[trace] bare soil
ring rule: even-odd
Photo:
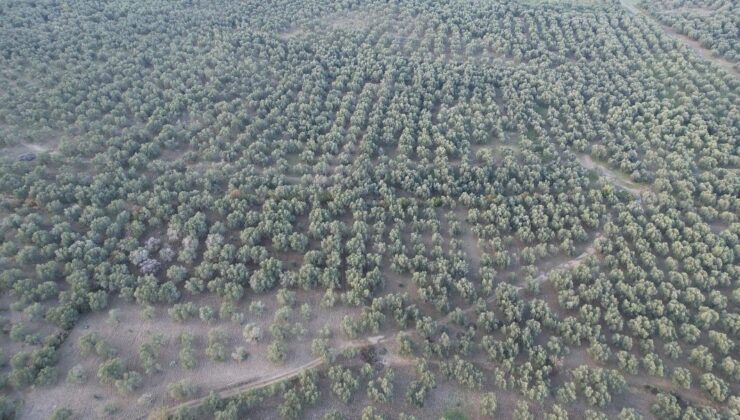
[[[605,165],[592,159],[590,155],[582,154],[578,156],[579,162],[587,169],[599,171],[598,172],[615,185],[629,192],[636,197],[640,197],[641,194],[649,189],[647,186],[642,186],[633,182],[623,175],[611,169]]]
[[[317,31],[323,32],[325,31],[354,30],[361,30],[370,27],[378,17],[376,12],[363,10],[359,10],[347,13],[337,13],[326,17],[320,21],[316,22],[311,22],[308,26],[316,26],[317,28],[313,29],[305,26],[299,25],[292,26],[286,30],[278,34],[278,37],[284,40],[297,39],[301,39],[306,37]]]
[[[341,346],[343,342],[338,327],[343,315],[352,313],[352,309],[340,307],[325,309],[319,307],[320,294],[311,292],[299,292],[294,313],[295,322],[301,322],[308,332],[304,337],[289,341],[287,362],[279,365],[268,361],[266,348],[270,341],[269,326],[276,308],[275,295],[253,296],[251,300],[261,300],[267,307],[262,317],[248,313],[249,301],[237,305],[237,310],[246,314],[246,322],[254,322],[262,328],[263,338],[259,343],[246,343],[242,336],[242,325],[228,320],[207,323],[195,318],[183,323],[173,321],[167,313],[167,307],[157,306],[154,319],[148,320],[142,319],[139,305],[119,301],[110,306],[120,310],[120,324],[112,325],[108,320],[108,311],[84,315],[59,351],[60,360],[58,364],[59,380],[55,386],[31,388],[24,396],[26,403],[20,414],[19,419],[48,418],[54,410],[63,407],[70,408],[79,418],[96,418],[101,407],[107,404],[115,405],[118,410],[112,418],[128,419],[145,417],[159,406],[169,407],[178,404],[167,395],[167,384],[186,379],[199,386],[201,395],[207,395],[209,391],[228,389],[236,384],[262,383],[300,371],[315,360],[310,351],[310,343],[322,326],[329,325],[334,333],[334,346]],[[79,354],[77,344],[80,337],[89,332],[97,332],[115,348],[129,370],[135,370],[143,374],[144,382],[140,388],[128,395],[119,394],[113,387],[100,384],[96,378],[97,367],[103,360],[95,356],[83,357]],[[140,345],[156,334],[164,335],[165,341],[159,359],[163,372],[146,375],[141,367],[138,352]],[[221,328],[228,336],[225,362],[213,362],[204,355],[207,342],[207,332],[213,328]],[[177,337],[184,332],[192,333],[196,338],[194,349],[198,361],[195,369],[189,370],[179,366],[178,355],[181,347]],[[65,382],[68,370],[79,363],[84,367],[88,378],[85,384],[76,385]],[[244,346],[250,354],[246,361],[236,362],[229,357],[236,346]],[[308,320],[302,320],[298,308],[304,302],[311,304],[315,314]],[[218,312],[218,298],[194,299],[196,306],[209,305]],[[154,401],[151,405],[137,403],[144,393],[154,395]]]

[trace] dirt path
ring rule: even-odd
[[[540,273],[536,279],[540,283],[546,280],[549,273],[555,271],[562,270],[566,270],[574,268],[581,264],[583,260],[595,254],[596,251],[595,246],[595,242],[600,239],[603,235],[600,233],[595,237],[593,242],[578,256],[562,263],[551,269],[545,272]]]
[[[600,239],[604,234],[599,233],[584,251],[576,257],[561,263],[545,271],[541,272],[535,279],[538,283],[542,283],[547,280],[548,274],[555,271],[572,269],[579,265],[588,257],[594,255],[596,251],[595,246],[596,241]],[[526,286],[514,286],[515,289],[520,290]]]
[[[41,153],[45,152],[49,150],[48,148],[40,145],[25,143],[21,143],[21,145],[37,153]]]
[[[228,398],[254,390],[264,388],[296,377],[305,371],[322,366],[326,360],[322,358],[316,358],[299,366],[264,377],[250,378],[213,390],[219,398]],[[603,235],[599,234],[589,246],[578,256],[562,263],[540,274],[536,279],[540,282],[545,282],[548,273],[557,270],[573,268],[580,264],[583,260],[595,253],[595,242]],[[352,348],[359,348],[378,345],[388,341],[388,337],[380,335],[347,341],[340,349],[340,351]],[[204,403],[209,395],[197,398],[166,409],[167,413],[171,414],[183,408],[194,408]],[[392,364],[405,364],[406,361],[392,355],[383,358]],[[438,320],[442,323],[449,321],[450,314]],[[464,311],[465,313],[475,310],[476,306],[472,306]],[[524,286],[513,286],[519,291]],[[490,296],[489,301],[495,298]],[[412,335],[416,330],[411,330]]]
[[[261,378],[251,378],[224,386],[213,391],[221,399],[233,397],[240,394],[257,389],[263,388],[292,379],[305,371],[316,368],[324,364],[325,359],[321,358],[316,358],[302,365]],[[383,336],[374,336],[356,340],[349,341],[341,350],[345,350],[351,348],[358,348],[377,345],[382,343],[388,339]],[[167,409],[167,412],[171,414],[183,408],[193,408],[203,404],[211,395],[187,401]]]
[[[623,176],[607,167],[604,165],[594,161],[590,155],[583,154],[578,156],[579,162],[586,168],[596,170],[599,172],[611,182],[621,188],[629,192],[636,197],[640,197],[641,193],[648,190],[648,187],[639,185],[628,180]]]
[[[651,21],[660,27],[670,36],[686,45],[692,50],[701,58],[714,63],[735,77],[740,79],[740,73],[735,68],[734,64],[716,55],[710,50],[701,45],[701,43],[689,37],[678,32],[673,28],[660,22],[660,21],[645,10],[640,8],[631,0],[621,0],[622,5],[629,11],[634,14],[644,16]]]
[[[324,363],[324,358],[317,358],[309,362],[295,368],[277,373],[264,378],[253,378],[235,383],[213,391],[220,398],[229,398],[256,389],[262,388],[288,380],[297,376],[304,371],[318,367]],[[181,409],[188,408],[193,408],[203,404],[210,395],[191,400],[169,408],[167,413],[174,413]]]

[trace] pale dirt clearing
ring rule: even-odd
[[[642,186],[629,180],[624,176],[609,168],[605,165],[593,160],[590,155],[585,154],[578,155],[579,162],[587,169],[597,171],[609,181],[619,187],[629,192],[636,197],[640,197],[641,194],[649,189],[647,186]]]
[[[46,153],[55,154],[57,153],[56,144],[41,144],[35,143],[21,142],[15,145],[8,146],[0,150],[0,156],[8,157],[12,159],[17,159],[21,155],[27,153],[39,154]]]
[[[41,145],[25,143],[21,143],[22,145],[23,146],[34,152],[39,153],[43,153],[49,151],[49,148],[45,146]]]
[[[278,34],[279,39],[285,40],[305,38],[314,33],[350,30],[364,30],[376,24],[381,17],[379,12],[362,10],[348,12],[331,14],[320,20],[310,22],[305,25],[295,25]]]
[[[717,12],[720,9],[715,10],[707,8],[697,7],[683,6],[685,7],[681,7],[674,9],[670,10],[666,10],[664,13],[671,15],[680,15],[686,13],[693,16],[709,16]]]

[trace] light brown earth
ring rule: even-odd
[[[289,380],[299,375],[305,371],[317,368],[325,364],[326,360],[322,358],[316,358],[296,367],[279,371],[263,377],[252,378],[227,385],[215,391],[220,398],[227,398],[272,385]],[[339,350],[377,345],[387,341],[387,338],[383,336],[375,336],[362,339],[354,340],[345,343]],[[174,412],[182,408],[189,408],[196,407],[204,403],[208,396],[195,399],[170,407],[168,412]]]
[[[263,338],[259,343],[246,343],[242,335],[242,325],[228,320],[206,323],[197,318],[182,322],[175,322],[168,316],[166,307],[158,306],[154,319],[142,319],[140,312],[141,308],[137,304],[115,301],[110,305],[120,312],[120,324],[114,325],[108,322],[108,311],[87,314],[81,318],[59,351],[60,360],[58,364],[59,382],[52,387],[32,387],[22,398],[35,403],[25,405],[19,415],[20,419],[35,419],[48,418],[54,410],[64,407],[71,409],[79,418],[97,418],[100,408],[109,403],[119,408],[111,418],[120,419],[144,418],[158,407],[174,406],[178,402],[168,397],[167,384],[187,379],[200,388],[199,396],[214,390],[228,389],[235,384],[270,381],[293,371],[299,371],[316,360],[310,352],[311,341],[325,324],[332,327],[335,338],[329,344],[340,348],[344,343],[336,332],[343,316],[352,313],[352,309],[341,307],[326,309],[320,308],[318,302],[321,296],[317,293],[299,292],[293,318],[307,329],[306,336],[288,341],[288,356],[284,364],[274,364],[267,359],[267,347],[270,341],[269,325],[273,322],[272,316],[277,306],[274,295],[253,297],[254,300],[262,300],[266,307],[264,315],[256,316],[248,312],[249,301],[239,304],[237,310],[246,314],[246,322],[254,322],[261,327]],[[77,344],[80,337],[88,332],[96,332],[102,336],[114,347],[129,369],[142,373],[144,381],[140,388],[129,394],[120,394],[113,387],[100,384],[96,376],[97,367],[103,360],[96,356],[83,357],[79,354]],[[163,372],[147,375],[143,373],[138,354],[139,346],[155,334],[163,334],[165,341],[159,359]],[[204,355],[208,330],[219,327],[228,335],[225,362],[213,362]],[[184,332],[189,332],[196,337],[194,349],[198,364],[192,371],[179,366],[178,355],[181,347],[177,337]],[[68,384],[65,380],[68,370],[78,364],[82,365],[87,373],[87,382],[81,385]],[[244,346],[249,353],[249,358],[242,362],[233,361],[230,356],[236,346]],[[315,310],[309,321],[301,319],[298,306],[307,301]],[[209,305],[218,311],[217,299],[195,299],[196,306]],[[141,404],[137,401],[145,392],[156,397],[152,404]]]

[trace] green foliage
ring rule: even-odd
[[[413,355],[413,343],[411,339],[407,334],[401,332],[396,335],[396,341],[399,349],[399,353],[404,356],[409,356]]]
[[[105,2],[10,2],[1,6],[3,50],[0,101],[0,292],[9,301],[0,322],[9,342],[0,384],[24,395],[27,387],[54,384],[58,357],[72,357],[62,345],[71,333],[84,360],[65,360],[61,366],[97,362],[100,381],[127,393],[142,381],[125,363],[140,365],[145,375],[161,371],[162,342],[152,341],[113,349],[104,336],[83,329],[111,305],[139,303],[144,326],[152,327],[162,306],[176,322],[230,320],[239,326],[249,349],[277,364],[308,347],[331,368],[344,356],[360,367],[371,403],[386,403],[399,386],[411,406],[424,406],[440,374],[475,391],[492,386],[522,398],[515,408],[498,416],[601,419],[619,412],[624,419],[639,415],[613,396],[645,374],[661,384],[667,374],[675,386],[656,396],[653,410],[661,417],[712,418],[737,415],[734,384],[740,381],[736,342],[740,329],[737,253],[740,235],[738,182],[737,1],[658,0],[639,3],[596,0],[485,2],[287,0],[279,2],[185,2],[112,0]],[[203,344],[190,335],[180,336],[179,364],[193,370],[200,350],[215,361],[244,360],[248,352],[223,331],[212,330]],[[374,355],[353,346],[383,333],[390,360],[419,357],[413,377],[376,376]],[[179,417],[244,418],[259,398],[253,395],[209,402]],[[299,419],[315,395],[296,380],[270,389],[281,397],[279,415]],[[318,316],[347,336],[331,338],[312,329]],[[695,388],[703,390],[712,406],[692,407]],[[111,309],[108,324],[114,332],[128,322]],[[84,383],[85,370],[73,368],[66,375],[71,383]],[[374,418],[384,414],[374,407],[348,416]],[[271,325],[256,319],[266,312],[270,304]],[[257,344],[269,332],[270,345]],[[123,359],[138,350],[138,360]]]
[[[189,400],[193,398],[197,395],[199,391],[199,387],[188,380],[185,379],[180,381],[172,383],[167,386],[168,395],[173,399],[181,401]]]
[[[534,416],[531,414],[528,403],[524,400],[519,400],[516,405],[516,407],[513,413],[513,419],[518,420],[534,420]]]
[[[116,308],[109,310],[108,315],[108,319],[107,321],[109,325],[113,327],[117,327],[120,323],[121,322],[120,318],[121,318],[120,310]]]
[[[256,342],[260,341],[262,337],[262,332],[260,327],[254,323],[249,323],[244,326],[242,333],[244,338],[247,343]]]
[[[430,391],[436,387],[436,379],[433,373],[429,369],[427,361],[424,359],[417,359],[415,364],[416,378],[409,386],[406,392],[406,401],[418,407],[422,407]]]
[[[208,335],[208,342],[205,351],[206,356],[213,361],[218,362],[224,362],[226,359],[226,345],[228,337],[226,333],[219,328],[209,330]]]
[[[456,355],[455,354],[452,361],[447,362],[443,365],[442,372],[450,378],[455,378],[460,383],[472,389],[480,389],[484,381],[484,374],[470,362],[463,359]]]
[[[360,385],[359,381],[350,369],[339,366],[333,366],[329,368],[328,375],[331,381],[331,391],[345,403],[349,403],[353,395]]]
[[[324,415],[323,419],[326,420],[345,420],[346,418],[342,413],[337,410],[332,410],[330,411]]]
[[[393,395],[394,386],[393,381],[394,381],[395,373],[392,368],[387,368],[381,376],[368,382],[367,391],[368,398],[369,398],[376,403],[384,403],[390,401]]]
[[[617,371],[598,368],[592,368],[585,366],[580,366],[572,371],[571,374],[580,392],[582,392],[588,403],[594,406],[603,407],[611,401],[612,393],[621,391],[626,385],[624,378]]]
[[[208,323],[212,322],[216,320],[216,314],[215,310],[211,307],[207,305],[205,306],[200,307],[199,311],[199,315],[201,320]]]
[[[231,355],[232,359],[238,362],[242,362],[246,360],[249,356],[249,354],[247,350],[242,346],[237,346],[234,350]]]
[[[498,406],[497,402],[497,398],[495,393],[490,393],[490,392],[483,395],[480,400],[480,412],[481,416],[488,417],[493,417],[495,414]]]
[[[655,402],[651,407],[651,411],[656,417],[674,419],[680,418],[682,411],[677,399],[675,396],[663,393],[659,393],[656,398]]]
[[[102,358],[109,358],[116,355],[116,350],[102,337],[98,333],[92,332],[81,336],[78,342],[78,348],[81,355],[85,356],[96,355]]]
[[[143,381],[142,375],[135,371],[126,371],[124,363],[119,357],[115,357],[102,362],[98,367],[97,376],[100,382],[107,385],[114,385],[119,392],[123,394],[132,392],[140,387]]]
[[[311,354],[317,357],[321,357],[328,362],[332,362],[334,359],[334,353],[330,347],[328,338],[319,337],[312,340],[311,345]]]
[[[70,383],[78,385],[84,384],[87,380],[87,374],[83,366],[78,364],[74,366],[68,371],[66,380]]]
[[[267,346],[267,354],[268,360],[275,364],[279,364],[284,362],[287,357],[287,351],[286,346],[284,342],[280,340],[274,340]]]
[[[59,408],[54,411],[50,416],[50,420],[70,420],[74,419],[74,415],[72,411],[70,409],[66,408]]]
[[[183,322],[195,316],[199,312],[195,305],[191,301],[186,303],[179,304],[175,304],[170,308],[168,309],[168,313],[172,319],[176,321]]]
[[[8,396],[0,395],[0,418],[7,419],[12,419],[16,417],[17,413],[20,408],[20,403],[14,400],[11,400]]]
[[[302,402],[297,392],[292,389],[288,389],[283,396],[284,402],[278,407],[278,411],[281,417],[288,419],[299,419],[303,409]]]
[[[179,337],[181,347],[179,353],[179,357],[180,365],[187,369],[194,369],[197,364],[197,360],[195,354],[194,348],[195,338],[192,334],[188,333],[182,333]]]
[[[293,382],[290,388],[285,391],[283,395],[283,403],[278,407],[278,411],[281,416],[285,418],[292,419],[300,418],[306,405],[311,405],[316,403],[320,395],[317,384],[317,376],[315,372],[305,371],[299,375],[298,380]],[[331,413],[325,417],[332,418],[336,418],[336,416],[330,416]]]
[[[728,385],[724,380],[711,373],[704,373],[699,379],[699,384],[701,388],[709,397],[718,402],[722,402],[726,400],[729,394]]]
[[[164,336],[160,334],[155,334],[148,340],[139,347],[139,358],[146,374],[150,375],[156,372],[160,372],[162,368],[158,361],[160,351],[164,343]]]
[[[619,420],[642,420],[643,416],[638,413],[634,408],[626,407],[621,410],[618,415]]]
[[[692,376],[690,371],[687,369],[678,367],[674,369],[674,370],[671,376],[672,383],[683,388],[688,389],[691,387],[691,380]]]
[[[259,300],[250,303],[249,308],[249,312],[257,316],[261,316],[264,313],[265,309],[265,305]]]

